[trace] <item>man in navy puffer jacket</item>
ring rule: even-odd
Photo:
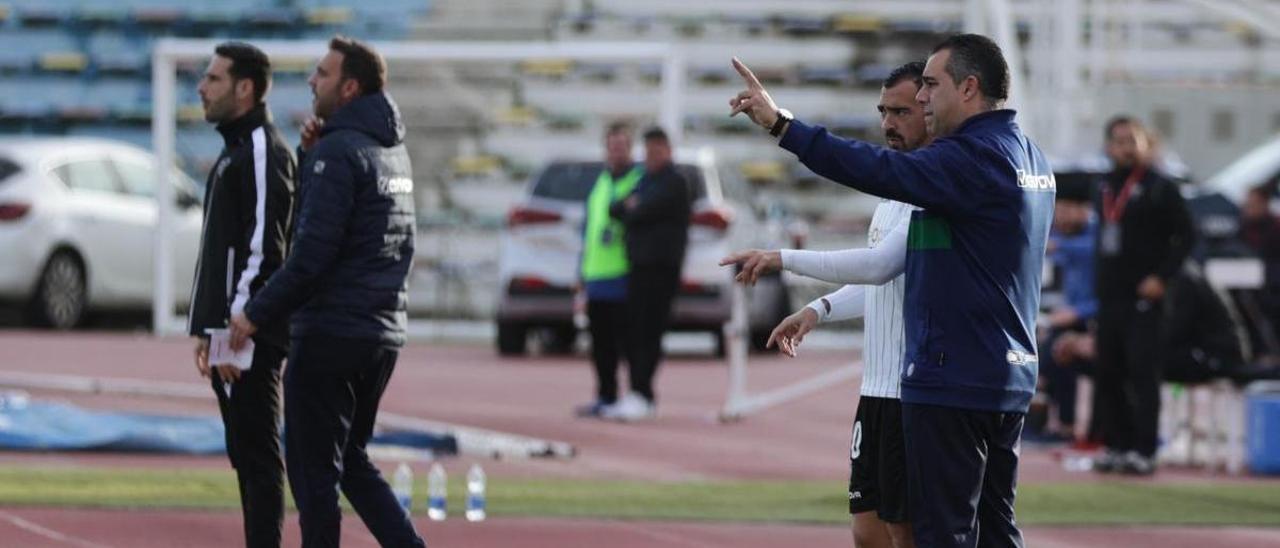
[[[379,54],[361,42],[337,36],[310,79],[317,121],[303,129],[297,229],[287,261],[233,320],[233,346],[259,326],[292,311],[290,352],[284,380],[286,461],[305,546],[338,546],[341,518],[338,503],[338,485],[382,546],[425,546],[384,479],[369,460],[364,448],[371,437],[379,402],[405,340],[407,280],[414,253],[415,222],[412,173],[403,139],[405,131],[396,105],[384,91],[387,67]]]
[[[734,113],[742,112],[781,139],[780,146],[792,152],[814,172],[846,186],[924,208],[912,214],[908,232],[904,310],[905,346],[901,391],[908,474],[911,479],[908,499],[916,546],[1022,546],[1022,537],[1013,516],[1020,433],[1036,381],[1038,362],[1035,332],[1044,252],[1053,213],[1055,180],[1043,153],[1017,128],[1013,111],[999,109],[1008,94],[1009,70],[999,46],[983,35],[957,35],[939,44],[928,60],[917,100],[924,105],[927,128],[935,139],[931,145],[906,153],[832,136],[823,129],[792,120],[791,113],[779,109],[747,68],[734,60],[749,88],[729,101]]]

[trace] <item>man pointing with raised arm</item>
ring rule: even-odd
[[[999,108],[1008,95],[1009,71],[999,47],[985,36],[957,34],[938,45],[928,59],[917,99],[924,107],[926,123],[935,142],[921,149],[905,153],[830,135],[826,130],[796,121],[788,111],[780,110],[748,68],[735,59],[734,64],[748,88],[730,100],[732,114],[745,113],[816,173],[851,188],[925,208],[912,213],[907,236],[906,283],[904,303],[905,345],[901,387],[911,515],[916,546],[1023,546],[1013,514],[1020,433],[1037,377],[1035,323],[1039,302],[1041,268],[1053,210],[1054,182],[1051,169],[1040,150],[1019,131],[1013,112]]]

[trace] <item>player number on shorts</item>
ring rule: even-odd
[[[851,446],[851,458],[856,460],[860,454],[860,447],[862,439],[862,427],[860,421],[855,421]]]

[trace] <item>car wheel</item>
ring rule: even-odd
[[[710,332],[714,342],[714,348],[713,353],[716,358],[724,358],[727,354],[727,341],[723,329],[717,329]]]
[[[781,284],[781,280],[779,278],[779,288],[778,297],[773,304],[773,320],[768,324],[752,330],[750,335],[751,349],[756,352],[763,352],[767,351],[766,345],[773,329],[783,321],[790,313],[790,299],[785,286]]]
[[[767,350],[766,345],[770,336],[772,331],[769,329],[763,329],[761,330],[752,330],[750,336],[751,350],[755,352],[764,352]]]
[[[544,349],[547,354],[551,354],[564,355],[573,353],[577,339],[578,331],[576,327],[572,324],[564,326],[557,326],[549,328]]]
[[[505,322],[498,322],[497,329],[496,343],[499,355],[504,356],[519,356],[526,354],[527,332],[525,326],[513,323]]]
[[[83,318],[87,303],[87,291],[85,270],[80,260],[74,253],[67,251],[58,251],[50,258],[41,274],[31,306],[32,315],[39,324],[62,330],[70,329],[78,325]]]

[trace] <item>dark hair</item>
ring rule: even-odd
[[[343,79],[354,79],[360,86],[362,94],[366,95],[380,92],[385,87],[387,70],[385,61],[380,54],[364,42],[343,35],[339,35],[330,40],[329,48],[342,54],[341,75]]]
[[[959,34],[948,38],[936,46],[931,53],[935,54],[944,50],[949,50],[951,54],[947,63],[945,70],[957,85],[972,75],[977,78],[980,90],[991,106],[1008,98],[1010,82],[1009,68],[1001,49],[995,42],[985,36],[974,34]]]
[[[892,70],[885,79],[882,88],[887,89],[894,87],[903,81],[909,79],[919,88],[922,84],[922,79],[925,63],[920,61],[913,61],[900,66]]]
[[[645,142],[654,141],[660,141],[668,144],[670,143],[668,135],[661,127],[654,126],[645,130],[643,134],[643,139]]]
[[[250,44],[236,41],[230,41],[219,44],[215,49],[215,55],[231,60],[229,72],[233,80],[249,79],[254,84],[254,99],[256,103],[261,103],[271,84],[271,66],[268,56],[258,48]]]
[[[616,134],[623,134],[630,138],[635,130],[629,122],[620,120],[609,123],[606,129],[605,136],[607,138]]]
[[[1109,141],[1116,127],[1123,125],[1130,125],[1134,130],[1150,137],[1143,123],[1136,118],[1125,114],[1122,114],[1111,117],[1104,126],[1104,141]]]

